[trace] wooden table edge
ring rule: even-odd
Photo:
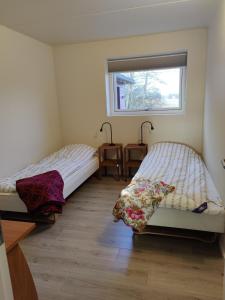
[[[35,223],[27,222],[10,221],[6,220],[1,220],[0,222],[2,226],[2,231],[5,243],[7,253],[11,251],[19,241],[23,240],[26,236],[36,228],[36,224]],[[8,238],[8,231],[11,229],[7,228],[6,230],[6,226],[10,226],[10,224],[13,225],[11,224],[15,225],[15,223],[22,225],[24,225],[24,227],[22,231],[22,233],[18,233],[19,236],[13,241],[10,240],[9,242]]]

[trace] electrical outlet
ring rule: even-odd
[[[225,159],[222,159],[221,162],[224,169],[225,169]]]

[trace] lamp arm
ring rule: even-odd
[[[111,134],[111,144],[113,144],[112,137],[112,126],[110,122]]]
[[[140,145],[141,145],[145,144],[143,142],[143,126],[145,123],[149,123],[151,126],[151,130],[155,130],[154,129],[153,125],[151,121],[144,121],[143,123],[142,121],[141,128],[141,141]]]
[[[112,138],[112,126],[110,122],[104,122],[101,127],[102,130],[105,124],[106,126],[106,124],[110,126],[110,133],[111,141],[111,145],[113,145]]]

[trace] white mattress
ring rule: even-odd
[[[96,149],[90,146],[82,144],[75,144],[71,145],[68,145],[56,152],[43,159],[39,162],[35,164],[30,165],[11,176],[7,178],[0,178],[0,192],[6,193],[9,192],[16,192],[16,181],[20,179],[33,176],[53,170],[57,170],[60,174],[64,180],[83,166],[95,155]]]
[[[148,225],[168,227],[186,229],[206,231],[220,233],[224,233],[224,207],[213,182],[206,168],[199,155],[195,151],[184,145],[173,143],[159,143],[152,146],[148,154],[145,158],[134,178],[135,179],[143,177],[154,181],[161,180],[169,184],[175,185],[177,195],[177,202],[175,197],[171,199],[170,196],[165,198],[161,203],[159,207],[148,221]],[[197,214],[192,212],[194,202],[190,200],[193,196],[198,201],[196,203],[208,202],[208,208],[203,214]]]
[[[143,161],[138,171],[133,179],[143,178],[148,179],[154,182],[163,181],[168,184],[175,186],[175,191],[167,195],[160,203],[160,207],[167,208],[172,208],[184,211],[191,211],[207,201],[208,207],[204,212],[204,214],[217,215],[224,214],[224,206],[206,167],[201,158],[196,152],[189,147],[185,145],[174,143],[163,142],[155,144],[151,147],[149,152]]]
[[[98,158],[96,157],[92,157],[87,161],[77,170],[73,173],[68,176],[64,179],[64,190],[63,192],[64,198],[68,197],[71,193],[93,174],[96,172],[99,166]],[[19,197],[18,193],[14,192],[10,192],[12,193],[0,193],[0,210],[4,211],[21,212],[27,212],[27,209],[24,203]]]

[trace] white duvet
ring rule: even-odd
[[[7,178],[0,179],[0,193],[5,193],[16,192],[16,180],[24,178],[29,177],[53,170],[57,170],[60,174],[62,176],[63,180],[78,170],[92,159],[96,152],[96,149],[90,146],[85,145],[81,144],[76,144],[72,145],[68,145],[63,148],[40,161],[39,163],[30,165],[14,174],[14,175]]]
[[[181,144],[173,143],[164,143],[157,143],[152,146],[149,152],[143,161],[138,171],[133,179],[144,178],[154,181],[163,181],[168,184],[176,186],[175,192],[168,195],[161,202],[160,207],[180,209],[181,210],[192,210],[207,201],[208,207],[203,213],[214,214],[224,213],[224,208],[223,203],[218,193],[206,167],[201,158],[196,152],[189,147]]]

